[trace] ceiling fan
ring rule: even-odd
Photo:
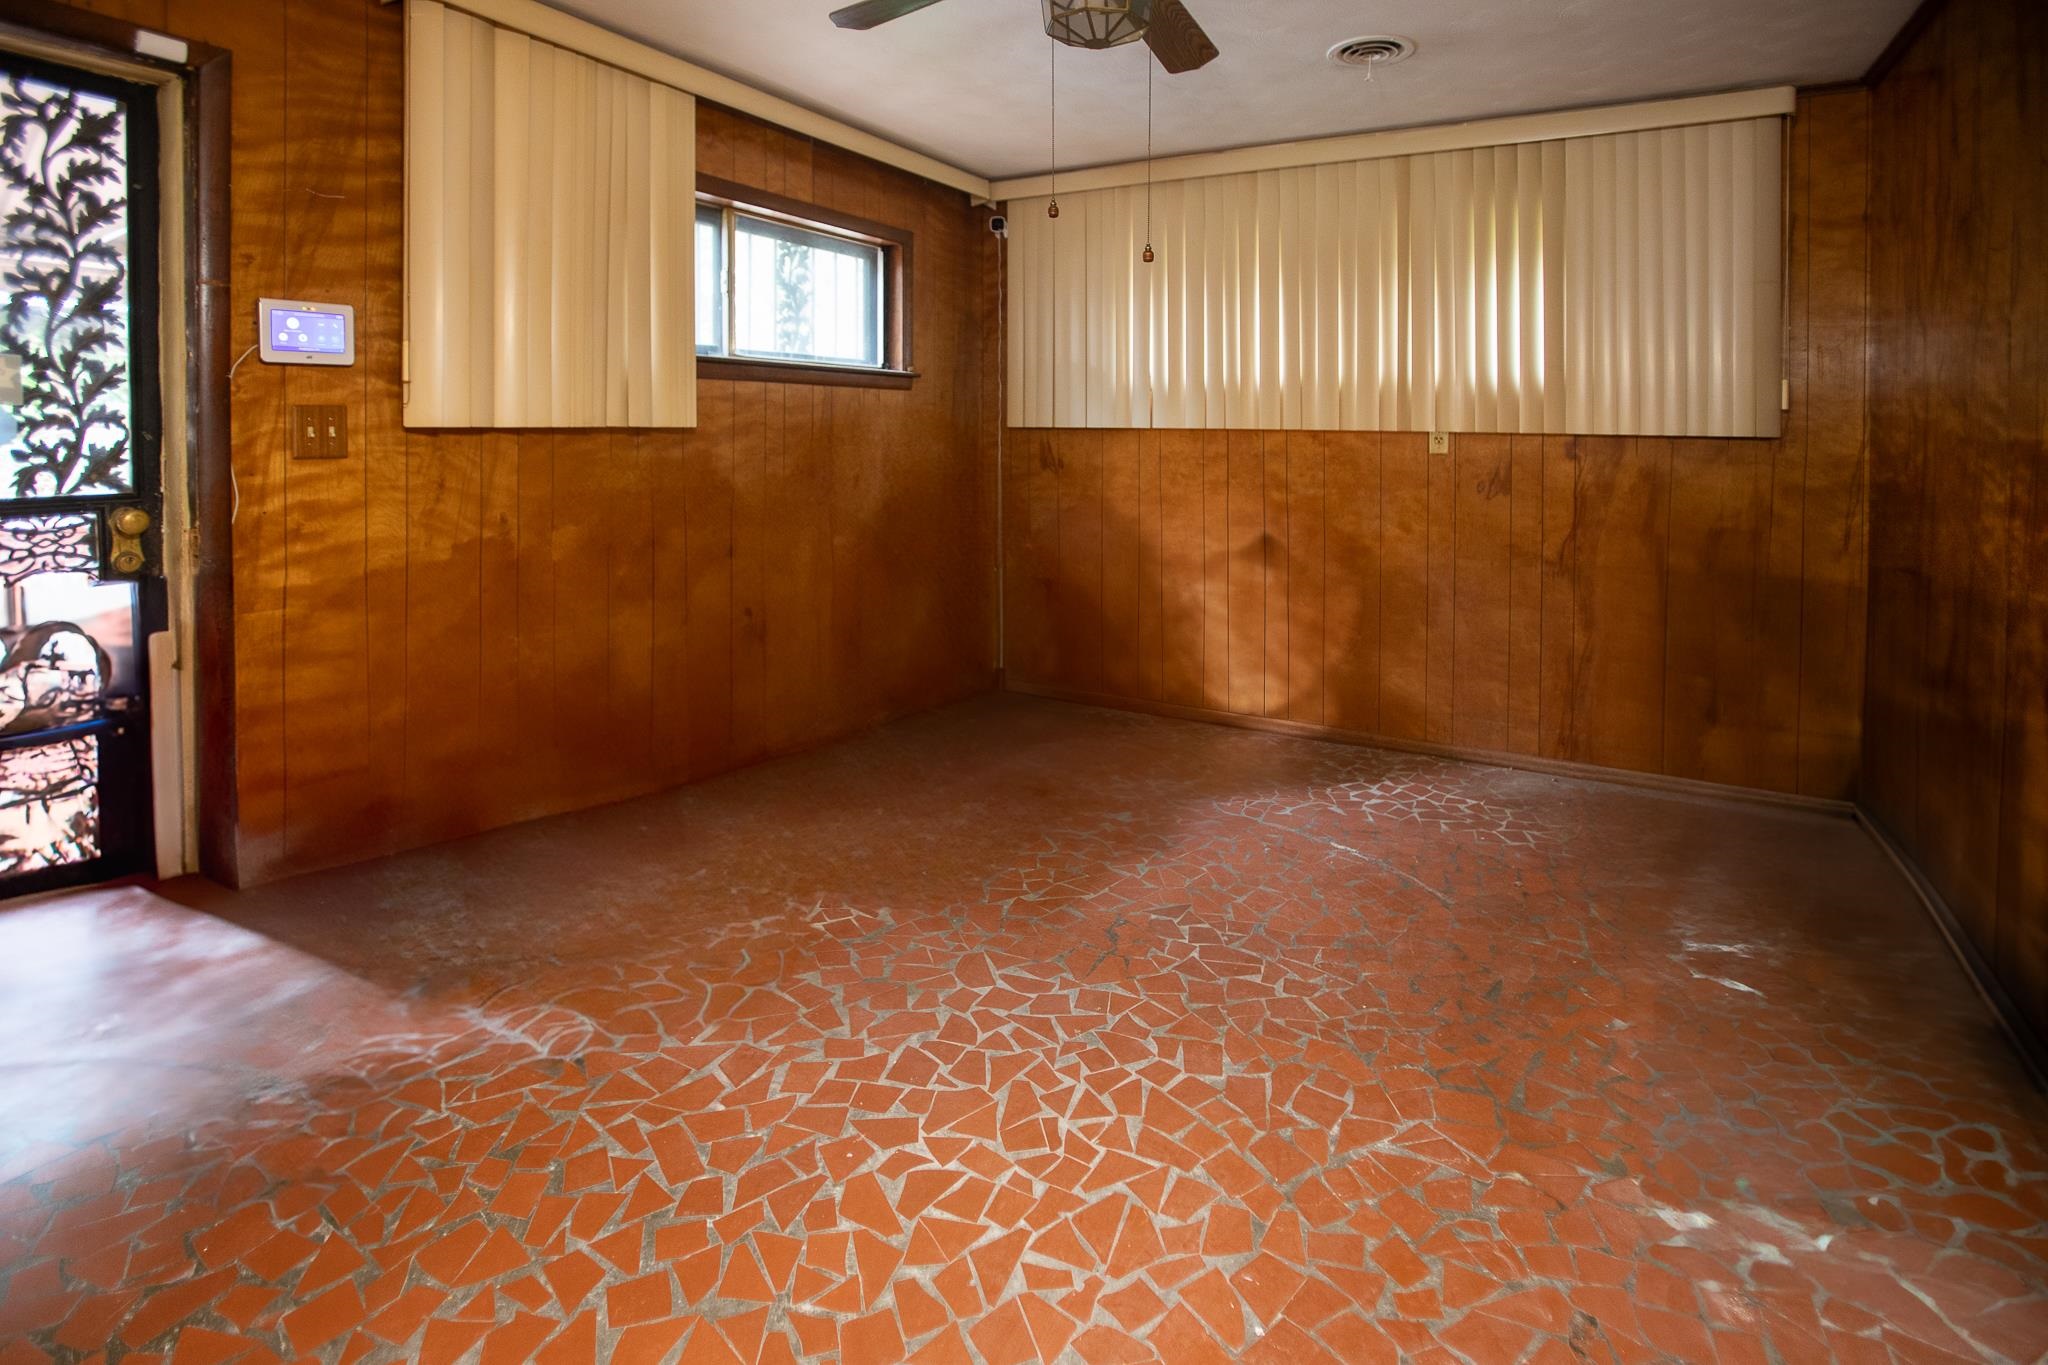
[[[1067,45],[1098,49],[1121,45],[1142,37],[1163,68],[1172,75],[1194,70],[1217,58],[1219,51],[1180,0],[1041,0],[1047,33]],[[939,0],[864,0],[832,12],[832,21],[841,28],[865,30],[921,10]]]

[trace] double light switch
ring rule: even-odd
[[[292,407],[293,425],[292,457],[296,459],[339,459],[347,455],[347,410],[345,405],[302,405]]]

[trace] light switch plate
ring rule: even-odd
[[[292,406],[292,434],[291,455],[293,459],[340,459],[347,454],[347,422],[345,405],[300,405]]]
[[[292,433],[291,442],[291,454],[293,459],[313,459],[322,458],[323,425],[320,407],[300,404],[291,408]]]
[[[1449,450],[1449,436],[1448,432],[1434,431],[1429,434],[1429,453],[1434,454],[1447,454]]]
[[[322,425],[321,453],[324,458],[343,458],[348,454],[347,431],[347,409],[345,405],[329,405],[321,409]]]

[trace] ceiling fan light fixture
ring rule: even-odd
[[[1151,19],[1152,0],[1041,0],[1046,33],[1056,40],[1070,46],[1099,50],[1123,45],[1143,37]]]

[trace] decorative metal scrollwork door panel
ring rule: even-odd
[[[156,344],[156,149],[152,90],[0,52],[0,892],[7,893],[140,869],[148,843],[147,640],[164,615],[153,530],[160,510]]]

